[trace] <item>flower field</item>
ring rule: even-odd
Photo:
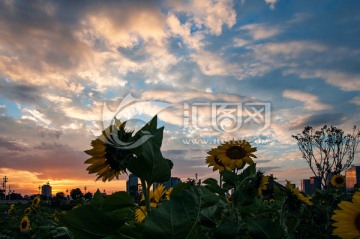
[[[30,205],[1,205],[1,228],[0,238],[101,238],[105,239],[140,238],[254,238],[360,238],[360,192],[344,192],[344,177],[339,174],[331,178],[331,186],[317,191],[312,195],[305,195],[288,181],[286,186],[277,184],[272,175],[267,175],[256,169],[256,149],[244,140],[227,142],[211,150],[204,157],[204,163],[220,174],[220,181],[210,177],[202,182],[187,181],[167,190],[161,184],[153,191],[153,183],[166,182],[171,176],[172,162],[162,156],[161,147],[163,136],[163,128],[157,128],[157,118],[155,117],[135,134],[126,131],[125,124],[117,120],[105,130],[101,136],[91,142],[92,149],[85,151],[91,157],[84,163],[89,164],[87,171],[96,174],[98,180],[110,181],[129,171],[141,178],[142,196],[137,204],[127,192],[118,192],[104,198],[99,191],[91,199],[66,212],[56,212],[42,205],[37,197]]]

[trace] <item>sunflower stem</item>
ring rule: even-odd
[[[218,186],[222,187],[222,173],[220,173],[220,180],[219,184],[221,184]]]
[[[143,187],[143,192],[145,200],[146,211],[149,212],[150,212],[151,209],[150,204],[149,191],[150,187],[147,185],[145,180],[143,179],[141,179],[142,189]]]

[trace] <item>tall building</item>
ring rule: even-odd
[[[130,174],[128,180],[126,182],[126,189],[127,193],[129,193],[132,197],[135,202],[138,202],[140,200],[139,185],[139,178],[136,176],[132,174]]]
[[[41,195],[49,197],[52,195],[52,188],[49,183],[48,181],[46,184],[41,187]]]
[[[179,183],[181,183],[181,179],[177,177],[171,177],[168,181],[162,184],[166,185],[165,186],[165,189],[168,189],[173,187]],[[161,184],[163,183],[159,183],[154,183],[153,186],[153,190],[154,190]]]
[[[181,183],[181,179],[177,177],[171,177],[165,184],[166,189],[167,189],[171,188],[180,183]]]
[[[306,192],[309,190],[310,186],[310,179],[302,179],[301,182],[301,188],[302,192],[307,193],[305,194],[309,194]]]
[[[345,171],[346,185],[346,191],[353,190],[355,185],[360,185],[360,166],[352,166],[352,167]]]
[[[310,195],[314,193],[315,193],[316,189],[321,189],[321,179],[318,177],[313,176],[308,179],[303,179],[301,182],[301,188],[304,193]]]
[[[130,174],[128,180],[126,182],[126,191],[130,194],[131,191],[136,191],[137,193],[138,189],[138,186],[139,182],[138,184],[139,179],[138,177],[132,174]]]

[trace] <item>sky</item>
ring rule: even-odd
[[[89,157],[83,151],[91,148],[90,143],[114,116],[123,121],[128,120],[128,128],[136,130],[155,115],[159,116],[159,125],[165,127],[162,154],[174,162],[172,175],[185,180],[198,174],[199,179],[219,176],[205,164],[206,152],[227,140],[247,139],[257,150],[257,166],[267,174],[274,174],[280,183],[287,179],[300,186],[300,179],[312,176],[311,170],[302,158],[292,135],[299,133],[308,125],[318,129],[324,124],[336,126],[349,133],[354,125],[360,126],[360,17],[358,13],[360,2],[356,0],[328,0],[306,1],[268,0],[109,1],[48,1],[0,0],[0,177],[8,176],[12,191],[24,194],[38,193],[38,186],[50,182],[54,193],[78,187],[93,192],[98,188],[110,192],[125,190],[126,175],[109,183],[95,182],[96,176],[88,174],[84,162]],[[359,164],[358,154],[353,163]]]

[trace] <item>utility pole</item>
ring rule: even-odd
[[[85,185],[84,189],[86,195],[86,193],[87,187]]]
[[[6,200],[6,183],[8,182],[8,178],[6,176],[3,178],[3,182],[4,194],[4,200]]]

